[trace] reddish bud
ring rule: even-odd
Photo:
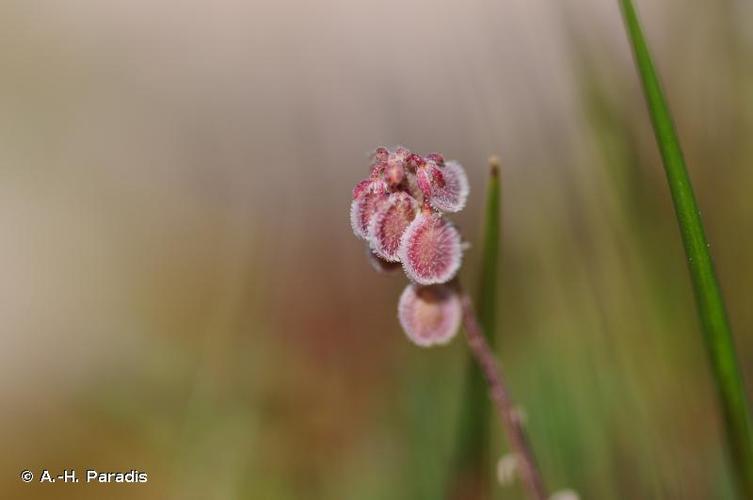
[[[410,154],[406,161],[409,168],[412,172],[415,172],[417,168],[423,166],[426,162],[424,158],[419,155],[415,154]]]
[[[453,225],[437,213],[420,213],[406,229],[401,239],[398,255],[409,278],[419,284],[427,285],[447,282],[455,275],[460,266],[462,259],[462,251],[460,235]]]
[[[386,182],[393,188],[398,186],[403,181],[405,174],[405,170],[402,162],[390,162],[385,169],[384,173]]]
[[[377,255],[388,261],[395,262],[400,261],[397,255],[403,233],[414,219],[419,208],[418,202],[406,192],[398,192],[390,195],[388,200],[383,204],[372,218],[368,233],[372,248]]]
[[[405,175],[406,161],[413,155],[409,150],[403,147],[397,147],[395,151],[389,155],[389,157],[385,171],[385,179],[389,184],[390,186],[395,187],[401,183]]]
[[[406,148],[399,145],[395,150],[395,152],[391,155],[391,159],[403,162],[409,157],[413,154]]]
[[[374,163],[385,162],[386,162],[389,156],[389,152],[386,148],[382,147],[378,147],[374,152],[373,155]]]
[[[441,167],[444,166],[445,160],[443,156],[441,154],[437,153],[431,153],[426,155],[426,160],[432,162]]]
[[[447,285],[421,286],[414,284],[410,284],[401,295],[398,307],[398,318],[408,338],[416,344],[425,347],[446,344],[454,337],[458,330],[462,319],[462,309],[460,300],[456,291]]]
[[[381,177],[387,167],[388,163],[384,161],[376,161],[372,166],[371,173],[371,177],[372,181]]]

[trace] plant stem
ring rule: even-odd
[[[747,498],[753,498],[753,434],[743,381],[736,354],[731,330],[719,284],[714,269],[700,214],[670,112],[634,7],[631,0],[620,0],[623,15],[643,88],[655,134],[663,161],[685,250],[704,338],[724,419],[728,443],[732,458],[739,493]]]
[[[530,497],[536,500],[543,500],[547,498],[545,487],[536,465],[533,453],[524,431],[519,413],[515,408],[508,391],[502,371],[501,366],[494,356],[479,324],[470,297],[461,290],[461,300],[463,311],[463,320],[468,343],[470,348],[480,367],[488,384],[491,399],[495,406],[500,417],[511,448],[517,457],[518,469],[522,482]]]

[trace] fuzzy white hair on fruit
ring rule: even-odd
[[[399,192],[390,195],[386,203],[374,214],[369,225],[368,234],[368,239],[372,249],[378,256],[389,262],[400,262],[398,252],[403,233],[415,217],[419,209],[417,201],[407,193]]]
[[[457,291],[446,285],[437,285],[425,287],[414,284],[409,284],[400,296],[398,307],[398,318],[408,338],[417,345],[424,347],[438,346],[448,344],[458,332],[462,318],[462,306]]]
[[[403,234],[398,252],[398,256],[408,277],[413,281],[422,285],[445,283],[454,277],[462,264],[462,248],[460,234],[452,224],[437,213],[419,213],[407,228]]]
[[[465,207],[470,190],[468,179],[465,170],[460,163],[453,161],[447,161],[443,167],[438,167],[444,179],[444,186],[432,186],[431,192],[430,203],[435,209],[446,212],[456,212],[460,211]]]

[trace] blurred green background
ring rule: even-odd
[[[367,173],[368,150],[400,143],[421,152],[439,151],[467,166],[473,187],[468,208],[453,218],[471,244],[461,276],[476,283],[487,156],[502,157],[503,227],[498,349],[550,489],[573,489],[583,498],[684,499],[730,498],[731,489],[716,406],[671,203],[616,4],[597,0],[348,1],[132,0],[127,2],[6,0],[0,3],[0,269],[1,498],[350,499],[441,499],[455,438],[466,352],[460,337],[448,347],[422,351],[408,342],[396,321],[396,301],[406,279],[374,274],[348,223],[350,188]],[[637,2],[668,93],[706,224],[746,377],[753,381],[753,140],[753,4],[740,0],[642,0]],[[21,469],[146,470],[150,482],[140,485],[26,485],[18,479]],[[523,498],[519,484],[495,487],[501,498]],[[504,440],[496,433],[495,456],[503,454]]]

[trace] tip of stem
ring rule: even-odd
[[[488,158],[490,176],[495,177],[499,176],[500,165],[500,161],[499,156],[493,155]]]

